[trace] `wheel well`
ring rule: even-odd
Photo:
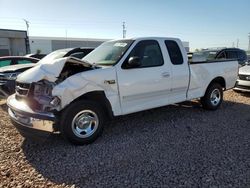
[[[224,78],[222,77],[217,77],[211,81],[209,85],[209,86],[214,83],[216,83],[220,84],[224,91],[226,88],[226,83]]]
[[[105,94],[104,91],[93,91],[91,92],[85,93],[85,94],[79,97],[72,102],[75,102],[81,100],[89,100],[94,101],[101,105],[103,108],[105,112],[108,116],[109,118],[113,118],[113,113],[111,105],[108,99],[107,99]]]

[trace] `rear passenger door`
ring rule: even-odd
[[[182,45],[173,40],[165,40],[165,45],[167,49],[169,56],[169,60],[172,67],[172,76],[171,95],[170,99],[172,104],[173,103],[180,102],[186,100],[186,96],[188,88],[189,82],[189,67],[187,58],[186,51],[181,51],[185,49],[180,49],[179,46]],[[185,54],[185,56],[182,55]]]

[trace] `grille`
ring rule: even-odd
[[[245,80],[250,81],[250,75],[239,75],[239,79],[241,80]]]
[[[0,74],[0,81],[6,81],[7,80],[5,75],[4,74]]]
[[[16,93],[21,96],[27,96],[29,92],[30,86],[30,84],[24,83],[16,82]]]

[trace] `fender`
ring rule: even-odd
[[[98,77],[98,70],[94,70],[95,74],[91,73],[91,71],[87,72],[81,73],[76,74],[68,78],[59,84],[54,87],[52,91],[52,95],[55,96],[59,97],[61,101],[61,105],[59,111],[61,110],[78,98],[88,93],[93,92],[98,92],[102,91],[105,95],[105,96],[111,105],[112,109],[114,115],[119,115],[121,114],[121,110],[120,101],[117,88],[116,82],[116,80],[114,86],[112,83],[111,85],[105,82],[105,80],[98,80],[98,78],[94,80],[91,75],[96,75],[94,76]],[[104,76],[109,73],[110,76],[110,71],[106,71],[102,69],[103,70],[99,70],[103,73],[101,77],[108,78],[108,75]]]

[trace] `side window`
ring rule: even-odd
[[[238,59],[242,60],[242,61],[247,59],[247,57],[246,53],[243,52],[245,51],[239,51],[237,52],[238,56]]]
[[[172,64],[177,65],[183,64],[183,57],[180,49],[178,45],[175,41],[171,40],[166,40],[165,43],[166,47],[168,51],[168,53],[170,57]]]
[[[226,57],[229,59],[237,59],[238,55],[237,57],[237,53],[238,52],[234,51],[230,50],[232,51],[226,51]]]
[[[226,59],[226,56],[225,51],[220,52],[217,56],[216,59]]]
[[[126,65],[130,57],[138,57],[141,65],[136,68],[142,68],[151,67],[160,66],[164,64],[164,62],[161,50],[159,45],[157,41],[153,40],[144,40],[146,41],[142,41],[138,42],[129,55],[125,62],[122,66],[123,68],[127,68]]]
[[[6,66],[11,65],[11,60],[3,60],[1,61],[0,62],[0,67],[2,67]]]
[[[17,64],[24,64],[33,63],[31,61],[27,60],[23,59],[25,60],[17,60]]]
[[[75,53],[74,53],[69,56],[74,57],[81,59],[85,56],[85,53],[83,52],[77,52]]]

